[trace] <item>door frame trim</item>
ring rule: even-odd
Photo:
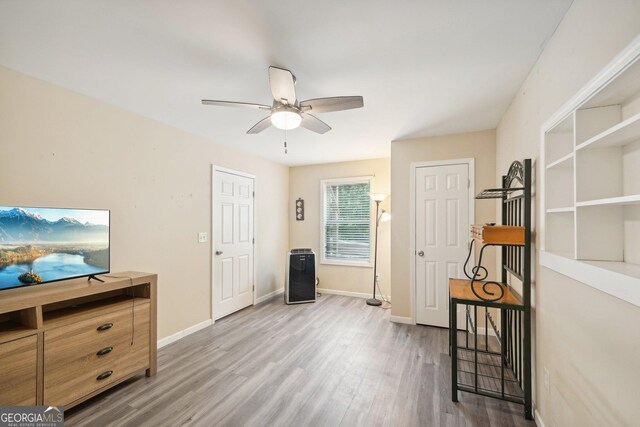
[[[432,161],[414,162],[410,164],[410,258],[410,297],[411,321],[415,326],[417,317],[416,298],[417,286],[415,274],[415,263],[416,245],[415,241],[416,223],[415,182],[417,169],[422,167],[445,166],[464,164],[468,165],[469,171],[469,224],[474,224],[475,214],[475,158],[463,158],[458,159]]]
[[[211,304],[210,309],[211,321],[215,324],[214,303],[214,271],[215,269],[213,260],[214,246],[214,235],[213,237],[214,226],[215,198],[214,196],[215,172],[222,172],[252,179],[254,195],[253,200],[253,238],[255,243],[253,245],[253,296],[252,305],[256,305],[257,279],[257,270],[256,266],[257,252],[257,214],[258,204],[255,196],[257,184],[257,179],[255,175],[245,172],[211,164],[211,182],[210,193],[211,197],[210,230],[209,236],[210,236],[209,254],[210,268],[210,285],[211,297],[210,302]]]

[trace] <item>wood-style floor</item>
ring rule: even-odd
[[[177,426],[182,425],[207,426],[505,426],[535,425],[523,419],[523,406],[460,392],[460,403],[452,403],[450,392],[450,361],[447,351],[448,342],[446,329],[396,324],[389,321],[389,311],[366,305],[363,299],[329,295],[322,295],[316,303],[286,306],[280,297],[229,316],[202,330],[160,350],[158,375],[152,378],[140,377],[131,380],[66,412],[67,425]]]

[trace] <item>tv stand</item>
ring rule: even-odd
[[[156,298],[157,274],[128,271],[97,279],[104,282],[97,286],[83,277],[69,280],[0,291],[0,403],[5,406],[22,405],[64,405],[66,410],[126,380],[144,373],[148,376],[155,376],[157,369]]]
[[[90,275],[87,280],[90,281],[93,279],[102,283],[105,283],[105,281],[99,278],[95,275]]]

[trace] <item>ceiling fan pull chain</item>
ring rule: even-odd
[[[287,131],[285,128],[284,148],[284,153],[286,154],[288,153],[287,146]]]

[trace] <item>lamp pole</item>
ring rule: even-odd
[[[373,286],[373,298],[367,299],[366,302],[367,305],[375,306],[379,306],[383,303],[376,298],[376,290],[377,268],[377,249],[378,230],[380,218],[379,213],[379,207],[381,200],[375,200],[376,204],[375,229],[374,252],[374,263]]]

